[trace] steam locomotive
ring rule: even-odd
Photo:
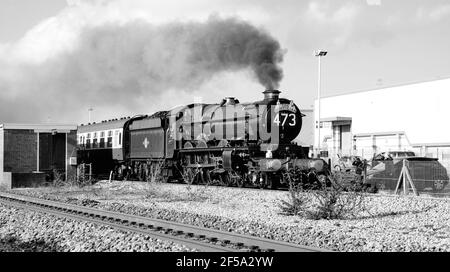
[[[185,181],[195,183],[216,183],[228,186],[243,186],[250,185],[262,188],[272,188],[289,183],[289,174],[306,173],[318,181],[323,181],[329,171],[329,165],[324,160],[308,158],[308,148],[292,143],[301,131],[303,115],[293,101],[279,97],[280,90],[266,90],[262,100],[251,103],[241,103],[233,97],[228,97],[216,104],[208,104],[196,103],[149,115],[140,115],[79,126],[77,134],[78,142],[77,163],[91,165],[93,174],[98,176],[111,174],[117,179],[132,179],[145,180],[156,175],[166,181]]]

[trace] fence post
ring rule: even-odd
[[[403,173],[402,177],[403,175],[403,189],[404,195],[407,195],[409,193],[408,186],[408,182],[406,172],[407,167],[407,163],[405,159],[403,161],[402,171]]]
[[[76,173],[75,182],[79,180],[79,174],[81,165],[78,165],[77,168]]]
[[[419,196],[419,194],[415,186],[409,170],[410,169],[409,166],[409,162],[410,161],[406,162],[406,165],[405,170],[407,178],[409,181],[409,183],[411,186],[415,195],[418,196]]]
[[[408,185],[412,185],[411,186],[415,195],[418,196],[420,196],[419,195],[416,189],[409,171],[409,164],[407,160],[405,159],[404,158],[402,168],[397,184],[395,191],[395,193],[396,195],[400,187],[400,184],[403,183],[403,189],[404,195],[408,194],[409,190],[408,189]]]
[[[366,183],[367,173],[367,164],[368,166],[366,159],[363,159],[363,164],[364,162],[363,169],[363,181],[364,185]]]

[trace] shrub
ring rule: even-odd
[[[146,176],[146,184],[147,182],[146,191],[146,196],[147,198],[154,197],[158,195],[158,191],[157,184],[161,183],[163,179],[162,178],[162,170],[164,165],[164,161],[158,161],[158,162],[150,164],[150,167]]]
[[[63,173],[56,169],[53,169],[51,175],[52,180],[53,182],[53,186],[58,187],[67,185],[68,182],[64,180],[64,176]]]
[[[281,214],[292,216],[295,215],[302,216],[305,212],[305,208],[306,204],[309,200],[305,193],[305,192],[300,185],[294,185],[290,183],[289,193],[289,197],[287,201],[285,200],[280,200],[281,204],[280,202],[278,205],[281,210]]]
[[[360,190],[359,184],[347,185],[345,187],[339,177],[330,174],[328,186],[323,186],[313,189],[304,189],[305,185],[301,182],[298,184],[289,183],[289,197],[288,201],[282,199],[279,205],[282,214],[299,216],[310,219],[326,219],[330,220],[337,219],[342,219],[356,216],[365,209],[364,204],[364,190]]]
[[[355,216],[362,211],[363,206],[364,194],[360,191],[346,191],[342,185],[332,181],[331,187],[325,187],[319,190],[311,191],[314,205],[306,212],[307,218],[314,219],[342,219]]]
[[[211,181],[207,181],[204,185],[205,186],[191,186],[201,180],[200,175],[203,175],[205,170],[199,168],[197,169],[189,169],[185,168],[181,173],[183,179],[187,185],[186,187],[187,195],[187,199],[190,201],[204,201],[209,198],[209,194],[208,189]]]

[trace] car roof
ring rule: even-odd
[[[416,154],[415,153],[414,151],[386,151],[378,153],[375,155],[386,154],[392,154],[407,153],[412,153]]]

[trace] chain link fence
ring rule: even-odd
[[[450,190],[448,172],[446,168],[436,159],[418,159],[417,160],[413,159],[405,159],[405,164],[412,182],[420,195],[441,196],[445,196],[450,197]],[[368,165],[365,178],[365,182],[382,190],[390,193],[394,193],[397,187],[403,187],[403,182],[400,177],[404,163],[402,159],[393,159],[395,160],[377,161],[373,161],[372,165]],[[411,192],[412,188],[410,186],[407,191]]]
[[[391,194],[395,193],[402,171],[404,158],[401,157],[385,159],[374,159],[374,153],[369,150],[364,150],[353,150],[330,152],[328,158],[331,163],[332,170],[343,172],[355,172],[357,168],[353,163],[357,157],[367,162],[365,169],[363,172],[365,182],[372,186],[376,186],[381,192]],[[450,155],[447,154],[448,150],[444,149],[433,149],[438,152],[423,154],[420,151],[414,150],[416,157],[408,157],[405,163],[413,183],[420,196],[445,197],[450,197],[450,187],[449,183],[450,165]],[[412,193],[413,190],[410,185],[407,190]],[[400,180],[400,188],[404,185]]]

